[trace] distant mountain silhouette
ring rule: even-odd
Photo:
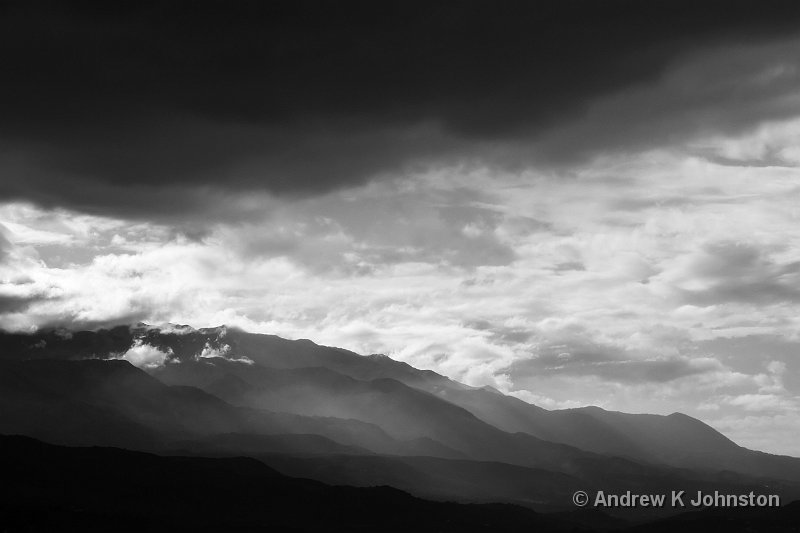
[[[177,441],[170,444],[174,448],[190,451],[194,454],[213,455],[241,455],[280,454],[305,455],[370,455],[374,453],[364,448],[343,445],[321,435],[309,434],[252,434],[229,433],[213,435],[195,440]]]

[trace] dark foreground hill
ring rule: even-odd
[[[462,532],[557,532],[574,530],[570,517],[552,518],[513,505],[466,505],[425,501],[388,487],[362,488],[334,487],[317,482],[287,478],[253,459],[239,458],[218,459],[160,456],[111,448],[71,448],[50,445],[24,437],[0,436],[0,470],[3,474],[4,497],[0,502],[0,532],[29,531],[215,531],[319,531],[412,532],[421,531]]]
[[[49,445],[26,437],[0,436],[0,470],[3,474],[4,495],[0,502],[0,532],[142,532],[180,531],[237,532],[512,532],[567,533],[610,531],[643,533],[650,532],[796,532],[800,517],[800,504],[796,502],[779,509],[726,509],[687,513],[662,521],[630,526],[596,511],[575,512],[544,515],[513,505],[486,505],[446,503],[426,501],[388,487],[358,488],[332,486],[317,482],[286,477],[255,460],[243,458],[166,457],[111,448],[74,448]]]
[[[626,529],[628,533],[748,533],[797,533],[800,529],[800,501],[794,501],[780,508],[774,509],[757,508],[721,509],[710,509],[682,514],[674,517],[644,524]]]

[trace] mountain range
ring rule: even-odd
[[[697,419],[678,413],[666,416],[612,412],[595,407],[549,411],[487,387],[473,388],[428,370],[421,370],[383,355],[364,355],[303,340],[290,340],[224,327],[199,329],[172,325],[157,327],[140,324],[90,331],[49,330],[30,334],[0,333],[0,434],[21,435],[59,446],[106,446],[153,454],[153,461],[246,457],[276,477],[363,488],[387,486],[407,492],[402,498],[422,498],[466,504],[513,504],[531,512],[574,513],[571,495],[577,490],[687,490],[777,493],[787,502],[800,496],[800,459],[747,450]],[[618,519],[645,521],[676,513],[673,509],[622,509],[592,519],[590,526],[619,527]],[[130,353],[149,353],[150,359],[133,358]],[[562,525],[578,519],[570,515]]]

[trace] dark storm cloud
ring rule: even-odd
[[[5,78],[0,88],[0,161],[3,176],[0,195],[91,211],[140,216],[202,210],[232,192],[256,190],[287,194],[314,194],[346,186],[420,162],[442,162],[450,158],[503,156],[507,147],[538,138],[554,127],[581,116],[597,98],[657,80],[668,65],[694,51],[715,44],[753,42],[785,36],[799,27],[800,7],[796,2],[688,1],[559,1],[545,2],[221,2],[51,3],[4,3],[0,9],[0,54]],[[623,134],[601,135],[591,126],[577,136],[586,149],[596,137],[604,143],[629,141]],[[556,137],[556,145],[541,144],[554,154],[574,151]],[[695,98],[688,105],[673,101],[664,109],[697,109]]]

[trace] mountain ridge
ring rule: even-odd
[[[321,346],[307,339],[291,341],[274,335],[255,334],[227,326],[195,329],[189,326],[171,325],[164,327],[139,324],[89,332],[46,331],[35,334],[0,334],[0,346],[3,358],[100,358],[119,357],[136,343],[145,344],[162,351],[172,363],[160,367],[166,371],[185,371],[194,363],[211,363],[215,356],[248,367],[252,373],[260,367],[289,371],[312,368],[322,368],[359,381],[389,379],[434,396],[469,413],[480,421],[510,434],[523,433],[547,442],[563,444],[589,452],[632,459],[636,461],[679,467],[737,471],[751,475],[765,475],[800,481],[800,459],[747,450],[702,422],[687,415],[656,415],[617,413],[594,407],[550,411],[496,391],[464,385],[429,370],[421,370],[383,355],[364,356],[339,348]],[[244,379],[226,384],[230,388],[239,385],[242,396],[249,386]],[[204,388],[210,383],[185,383]],[[158,376],[159,368],[150,372]],[[220,389],[213,392],[224,395]]]

